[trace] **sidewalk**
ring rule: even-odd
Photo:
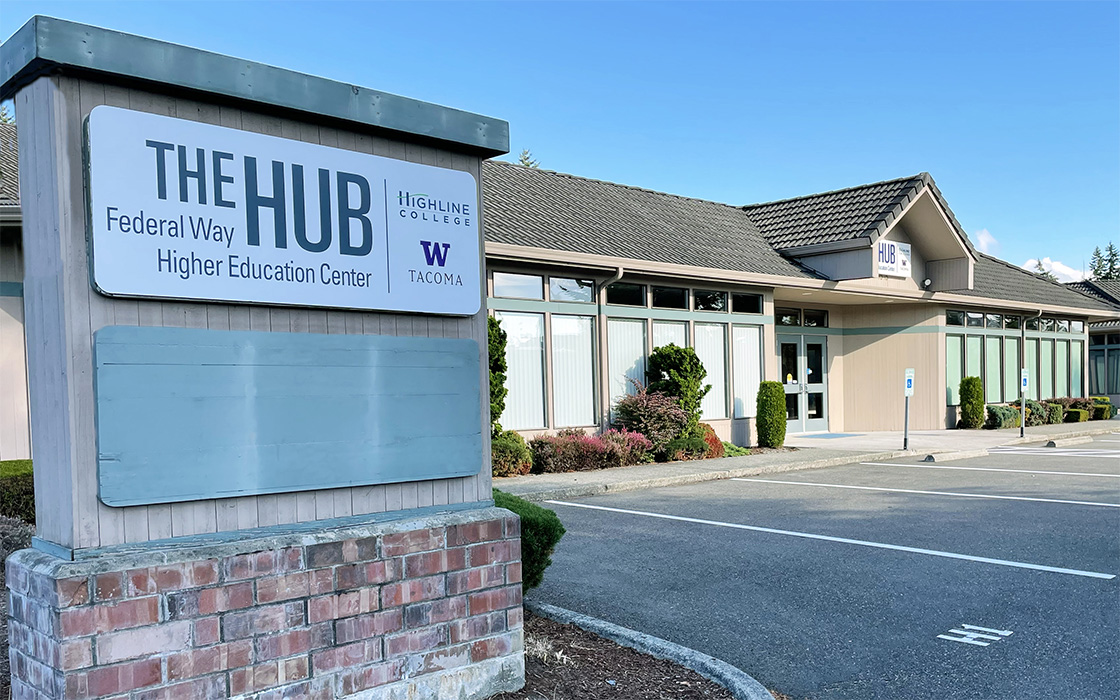
[[[1025,440],[1019,437],[1019,429],[966,431],[962,430],[927,431],[911,433],[911,450],[902,451],[902,432],[865,433],[831,438],[799,436],[788,439],[786,445],[798,449],[728,458],[642,465],[595,471],[541,474],[493,479],[493,486],[507,493],[533,501],[582,497],[606,493],[654,488],[797,470],[818,468],[916,455],[983,450],[1002,445],[1040,443],[1054,438],[1104,434],[1120,430],[1120,420],[1112,421],[1038,426],[1027,428]]]

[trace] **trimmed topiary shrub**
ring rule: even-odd
[[[669,442],[682,435],[688,425],[688,415],[673,398],[666,395],[649,391],[639,383],[633,382],[639,392],[621,398],[615,406],[615,425],[621,428],[644,435],[651,443],[651,452],[655,455],[662,454]]]
[[[961,417],[958,427],[968,429],[978,429],[984,424],[985,413],[983,390],[983,386],[979,377],[963,377],[959,386],[960,408]]]
[[[1109,396],[1091,396],[1087,398],[1092,402],[1096,404],[1110,404],[1111,402]]]
[[[1063,422],[1065,410],[1062,405],[1055,403],[1046,404],[1048,412],[1047,423],[1050,424],[1059,424]]]
[[[1091,420],[1107,420],[1111,418],[1111,409],[1109,405],[1103,404],[1099,404],[1094,406],[1092,413]]]
[[[704,458],[708,459],[719,458],[723,457],[725,452],[722,441],[717,436],[713,427],[705,423],[700,423],[699,427],[701,431],[703,439],[707,447]]]
[[[988,405],[986,408],[987,415],[984,427],[988,429],[1000,429],[1018,427],[1020,422],[1020,412],[1016,409],[1012,407],[1003,405]]]
[[[11,460],[0,462],[0,515],[18,519],[33,525],[35,521],[35,510],[33,469],[31,460]]]
[[[657,348],[650,354],[646,374],[648,389],[651,393],[661,393],[673,398],[686,413],[688,421],[683,435],[701,437],[698,426],[701,418],[701,400],[711,390],[711,385],[702,383],[707,373],[693,348],[683,348],[671,343]]]
[[[695,460],[704,459],[707,453],[708,446],[704,439],[700,437],[693,437],[683,436],[669,443],[666,449],[666,453],[669,459],[673,461]]]
[[[505,387],[507,364],[506,356],[507,334],[500,328],[500,322],[492,316],[488,316],[488,347],[491,434],[492,437],[500,434],[502,430],[499,420],[504,411],[505,400],[509,390]]]
[[[522,577],[523,591],[539,586],[543,580],[545,571],[551,563],[551,556],[555,547],[566,531],[555,512],[498,490],[494,488],[493,495],[496,506],[516,513],[520,518]]]
[[[1065,412],[1064,422],[1068,423],[1085,422],[1089,419],[1089,412],[1083,409],[1070,409]]]
[[[758,445],[764,447],[781,447],[784,443],[787,421],[785,391],[782,383],[771,381],[760,382],[756,400],[756,429]]]
[[[492,439],[492,474],[496,477],[516,476],[530,473],[532,464],[532,455],[523,437],[514,431],[504,431]]]

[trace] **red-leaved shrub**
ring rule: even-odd
[[[687,425],[689,418],[687,413],[682,409],[674,398],[655,392],[648,392],[639,382],[633,382],[639,393],[621,398],[615,406],[615,423],[617,427],[644,435],[651,443],[651,452],[656,454],[664,452],[670,442],[681,436]]]
[[[706,459],[719,458],[723,457],[725,453],[725,449],[723,444],[716,434],[713,428],[708,424],[702,423],[698,425],[702,432],[702,437],[706,445],[707,449],[704,456]]]
[[[594,470],[635,464],[648,459],[651,444],[644,436],[628,431],[609,430],[601,436],[589,435],[577,429],[566,429],[553,436],[543,436],[532,439],[529,444],[532,454],[533,471],[537,473],[547,473]]]

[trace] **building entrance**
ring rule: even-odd
[[[787,433],[819,432],[828,430],[827,404],[827,340],[825,336],[811,335],[778,335],[781,378],[785,391],[787,418]]]

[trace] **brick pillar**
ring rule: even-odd
[[[9,637],[14,699],[105,698],[140,700],[249,696],[261,699],[299,698],[336,699],[363,692],[362,698],[419,697],[481,698],[524,685],[519,519],[506,510],[488,508],[427,517],[300,532],[264,533],[236,542],[173,547],[148,545],[69,562],[32,549],[18,552],[8,559]]]

